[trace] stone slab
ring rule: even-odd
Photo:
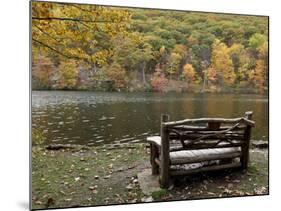
[[[159,175],[152,175],[151,170],[152,169],[145,169],[137,175],[140,187],[143,193],[148,196],[152,194],[153,192],[161,190],[159,182]]]

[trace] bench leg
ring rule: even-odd
[[[163,163],[162,159],[163,161],[163,158],[161,159],[162,163],[161,161],[160,174],[160,184],[161,188],[167,188],[169,187],[170,171],[169,173],[170,168],[169,163],[168,161],[164,161]]]
[[[160,187],[163,188],[168,188],[169,186],[169,171],[164,169],[160,169],[161,173],[160,171]]]
[[[153,145],[155,144],[150,144],[150,149],[151,151],[150,156],[151,154],[150,158],[150,162],[152,167],[152,175],[160,174],[159,173],[159,167],[157,163],[155,162],[155,158],[159,158],[159,154],[157,146]]]
[[[249,158],[249,154],[247,150],[241,158],[241,166],[243,170],[246,170],[248,168]]]

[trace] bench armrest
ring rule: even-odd
[[[149,143],[154,144],[159,147],[161,147],[161,137],[159,136],[150,136],[152,137],[147,137],[147,139],[146,139]]]

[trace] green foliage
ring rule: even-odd
[[[265,35],[263,35],[259,33],[255,33],[249,40],[249,47],[253,50],[258,50],[266,41],[267,40]]]

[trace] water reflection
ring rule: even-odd
[[[184,94],[172,93],[168,94],[148,93],[107,93],[85,92],[66,92],[48,91],[39,92],[37,91],[32,93],[32,126],[41,130],[47,138],[47,143],[67,143],[96,145],[110,143],[140,142],[150,135],[154,135],[159,133],[160,119],[160,114],[165,113],[170,114],[171,118],[175,120],[186,118],[209,117],[235,117],[243,115],[245,111],[250,110],[255,112],[253,117],[256,122],[256,126],[253,132],[253,139],[268,139],[268,103],[267,96],[253,95],[215,94]]]

